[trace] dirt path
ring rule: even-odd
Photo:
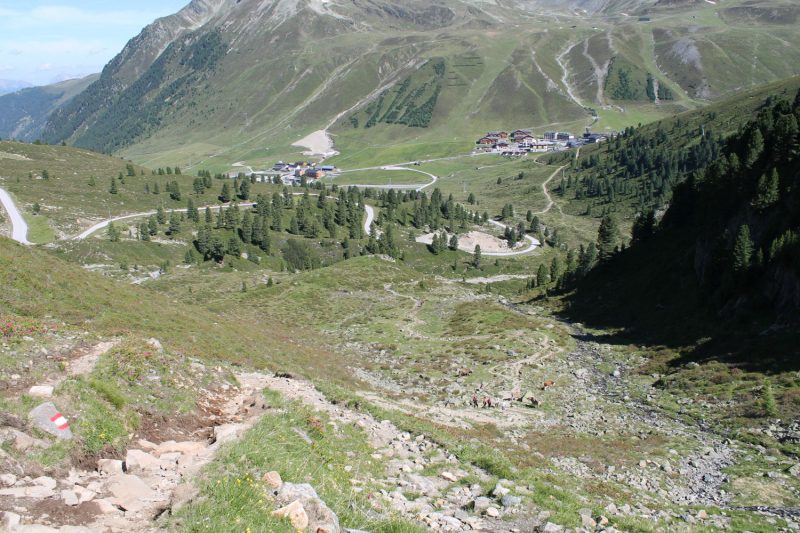
[[[11,221],[12,229],[12,233],[11,238],[21,244],[28,245],[33,244],[27,240],[28,227],[22,215],[16,206],[11,197],[4,189],[0,189],[0,201],[3,205],[5,210],[8,214]]]
[[[535,214],[544,214],[548,212],[555,203],[549,193],[547,189],[547,184],[556,177],[556,175],[567,165],[565,165],[558,168],[542,185],[542,189],[549,203],[545,209]]]

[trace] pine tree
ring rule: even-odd
[[[264,224],[261,232],[260,247],[268,256],[271,251],[271,238],[268,226]]]
[[[655,226],[655,211],[652,209],[647,209],[635,219],[632,227],[631,234],[633,242],[644,241],[650,238],[654,232]]]
[[[589,243],[584,249],[584,245],[581,245],[578,261],[578,267],[577,271],[580,278],[585,277],[588,273],[596,264],[598,255],[596,246],[592,243]]]
[[[272,287],[274,284],[273,279],[270,275],[266,284],[267,287]]]
[[[476,269],[480,269],[481,267],[481,249],[479,244],[476,244],[474,249],[473,256],[473,264]]]
[[[537,273],[537,286],[545,286],[548,282],[549,268],[544,264],[540,264]]]
[[[153,190],[152,192],[157,195],[160,194],[159,187],[157,182],[155,182],[153,186]]]
[[[467,201],[470,205],[474,205],[476,201],[476,198],[474,194],[472,193],[470,193],[468,197]]]
[[[213,222],[213,216],[210,207],[207,206],[205,210],[205,224],[209,224]]]
[[[550,272],[551,278],[554,284],[560,279],[563,273],[563,263],[558,257],[554,257],[551,263]]]
[[[273,208],[273,214],[272,227],[273,231],[279,232],[283,232],[282,217],[282,213],[280,208],[277,209]]]
[[[34,202],[34,203],[32,207],[32,211],[34,215],[38,215],[40,211],[40,206],[38,202]]]
[[[238,237],[234,235],[229,240],[227,249],[227,253],[235,257],[241,257],[241,243]]]
[[[112,177],[110,186],[109,193],[114,195],[118,194],[118,192],[117,181],[115,177]]]
[[[299,235],[300,234],[300,230],[298,220],[296,215],[293,215],[290,222],[290,227],[289,232],[295,235]]]
[[[139,226],[139,230],[138,235],[140,240],[146,242],[150,241],[150,233],[149,224],[146,222],[142,222]]]
[[[170,216],[169,229],[170,236],[177,235],[181,230],[180,219],[177,212],[172,211]]]
[[[241,222],[241,226],[240,231],[242,240],[245,244],[249,244],[252,242],[253,228],[253,220],[249,210],[244,213]]]
[[[597,244],[599,252],[598,256],[600,261],[604,261],[611,257],[617,244],[620,234],[616,221],[610,214],[603,217],[598,233]]]
[[[758,182],[756,198],[752,202],[753,207],[762,211],[777,203],[779,199],[779,176],[777,170],[773,169],[769,177],[762,175]]]
[[[751,239],[750,231],[748,225],[744,224],[738,230],[734,246],[733,261],[734,270],[738,273],[743,274],[750,268],[753,251],[753,243]]]
[[[449,244],[449,248],[454,251],[458,251],[458,238],[456,234],[453,234],[450,239]]]
[[[90,176],[88,184],[90,185],[88,186],[94,187],[96,186],[96,182],[94,176],[92,176],[94,175]]]
[[[158,223],[157,218],[155,215],[151,215],[148,220],[148,224],[149,232],[151,236],[155,236],[157,234],[158,228]]]
[[[113,222],[111,222],[108,227],[107,233],[110,242],[120,242],[120,232]]]
[[[166,214],[162,205],[160,205],[159,207],[158,205],[156,216],[158,224],[165,224],[167,219],[167,218]]]
[[[223,184],[219,198],[222,203],[226,203],[231,202],[232,196],[229,184],[227,182]]]
[[[199,222],[199,215],[197,210],[191,197],[187,198],[187,218],[195,222]]]

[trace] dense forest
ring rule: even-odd
[[[568,298],[571,313],[582,315],[586,321],[626,327],[642,326],[662,342],[681,344],[703,343],[712,329],[732,327],[729,335],[713,335],[714,340],[733,352],[748,344],[769,341],[777,352],[783,344],[768,335],[792,334],[800,305],[800,163],[798,157],[800,106],[800,92],[792,99],[774,97],[765,102],[758,116],[710,150],[702,151],[700,163],[713,154],[713,162],[688,173],[686,179],[675,186],[671,204],[658,223],[650,210],[634,223],[634,243],[601,259],[599,266],[590,271]],[[653,172],[656,180],[671,181],[675,166],[667,162],[677,154],[663,153]],[[638,161],[628,161],[627,169],[639,171]],[[658,147],[657,139],[650,139],[650,147]]]

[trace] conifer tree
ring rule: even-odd
[[[148,220],[148,227],[150,235],[153,236],[157,234],[158,228],[158,223],[157,218],[155,215],[151,215]]]
[[[616,221],[612,216],[607,214],[602,220],[598,232],[597,245],[599,252],[598,256],[600,261],[604,261],[611,257],[617,244],[620,234]]]
[[[235,257],[241,257],[241,242],[238,237],[234,235],[229,240],[227,249],[227,253]]]
[[[205,224],[209,224],[213,222],[213,216],[210,207],[207,206],[205,210]]]
[[[152,192],[157,195],[160,194],[159,187],[157,182],[155,182],[153,186]]]
[[[169,228],[170,237],[176,235],[181,231],[181,227],[179,215],[173,210],[170,217]]]
[[[107,233],[110,242],[120,242],[120,231],[112,221],[108,227]]]
[[[187,218],[195,222],[199,222],[199,215],[197,210],[191,197],[187,198]]]
[[[752,202],[753,207],[762,211],[777,203],[779,199],[779,176],[776,169],[772,169],[769,178],[766,174],[761,176],[758,183],[756,197]]]
[[[479,244],[476,244],[474,249],[473,256],[473,264],[476,269],[480,269],[481,267],[481,249]]]
[[[96,186],[96,182],[94,177],[95,176],[91,175],[88,182],[89,186],[93,187]]]
[[[158,224],[165,224],[167,219],[167,218],[166,214],[162,205],[159,205],[157,209],[156,217]]]
[[[150,230],[148,222],[142,222],[139,226],[139,230],[138,235],[140,240],[145,242],[150,241]]]
[[[117,181],[116,178],[112,176],[110,186],[109,193],[113,195],[119,194],[118,193]]]
[[[273,214],[272,227],[273,231],[282,232],[283,230],[281,208],[277,209],[273,209]]]
[[[38,215],[40,211],[40,206],[38,202],[34,202],[34,203],[32,207],[32,211],[34,215]]]
[[[449,246],[450,249],[454,251],[458,251],[458,238],[456,234],[453,234],[450,239]]]
[[[231,202],[232,196],[229,184],[227,182],[223,184],[219,198],[222,203],[226,203]]]
[[[537,286],[545,286],[548,282],[549,268],[544,264],[540,264],[537,273]]]
[[[562,261],[558,257],[554,257],[551,262],[550,273],[551,279],[554,284],[562,277],[564,267]]]
[[[246,244],[250,244],[252,242],[253,228],[253,220],[249,210],[244,213],[242,217],[240,230],[241,236],[242,241]]]
[[[736,272],[742,274],[746,272],[750,266],[753,253],[753,244],[750,233],[749,226],[744,223],[738,230],[734,246],[733,257],[733,267]]]
[[[293,215],[290,222],[290,227],[289,232],[295,235],[299,235],[300,234],[300,230],[298,220],[296,215]]]

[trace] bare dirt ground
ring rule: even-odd
[[[291,144],[295,146],[310,148],[308,151],[302,153],[307,156],[320,155],[324,157],[329,157],[338,153],[333,146],[333,142],[330,138],[325,130],[319,130]]]
[[[524,248],[527,243],[523,241],[519,242],[514,249],[508,246],[508,242],[495,236],[490,235],[486,233],[474,231],[464,234],[458,234],[459,243],[458,248],[463,251],[472,253],[476,245],[480,245],[482,252],[495,253],[502,253]],[[433,233],[429,233],[416,238],[416,242],[428,244],[431,244],[433,239]],[[450,234],[447,235],[449,240]]]

